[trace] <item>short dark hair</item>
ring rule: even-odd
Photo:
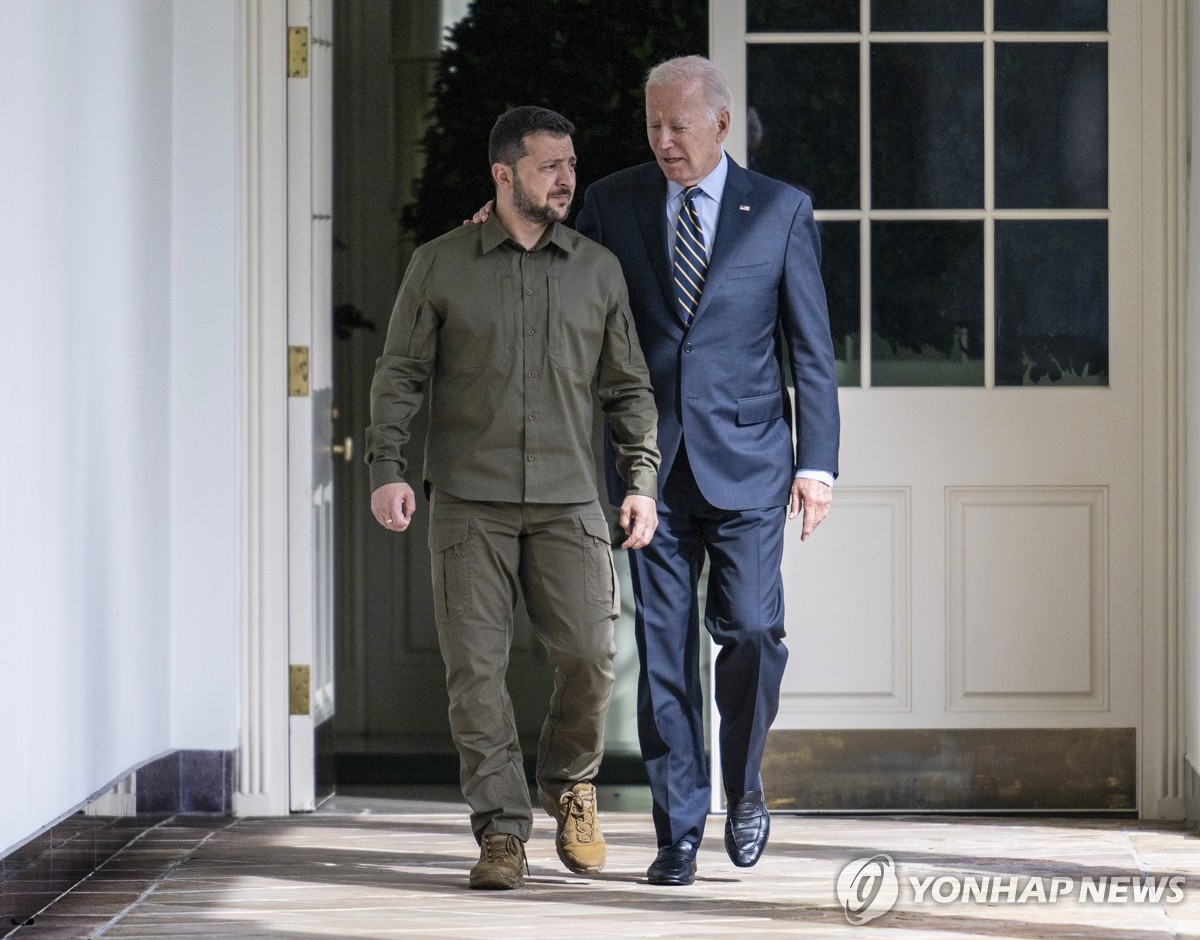
[[[492,129],[489,139],[489,163],[512,166],[527,153],[524,142],[526,135],[541,132],[546,132],[556,136],[571,136],[575,129],[573,124],[566,118],[554,111],[536,106],[520,106],[509,110],[499,116]]]

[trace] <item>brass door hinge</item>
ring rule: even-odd
[[[289,397],[304,397],[309,395],[309,346],[288,346],[288,391]]]
[[[308,78],[309,73],[309,32],[307,27],[288,27],[288,77]]]
[[[308,715],[310,711],[310,666],[306,664],[290,664],[289,669],[289,715]]]

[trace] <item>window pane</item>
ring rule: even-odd
[[[1106,220],[996,221],[996,385],[1063,384],[1107,385],[1108,378],[1108,241]]]
[[[1064,43],[998,43],[996,47],[996,155],[996,206],[1002,208],[1104,208],[1107,204],[1108,167],[1107,49],[1104,44]]]
[[[747,49],[748,90],[747,145],[750,167],[810,192],[817,209],[859,208],[859,45],[754,45]]]
[[[994,0],[994,29],[1001,31],[1103,31],[1107,29],[1107,0]]]
[[[839,386],[856,386],[861,383],[860,272],[860,251],[859,222],[823,222],[819,223],[822,253],[821,271],[827,295],[830,324],[837,364]]]
[[[747,32],[793,32],[814,31],[859,32],[859,0],[747,0]]]
[[[983,222],[918,222],[872,222],[872,386],[942,386],[983,384]]]
[[[889,44],[871,46],[872,205],[876,208],[983,208],[983,74],[981,44]]]
[[[871,30],[876,31],[979,31],[983,29],[982,0],[871,0]]]

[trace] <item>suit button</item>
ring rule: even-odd
[[[693,347],[691,343],[689,342],[684,344],[684,352],[688,352],[692,351]]]

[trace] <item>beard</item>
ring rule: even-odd
[[[513,198],[514,208],[521,217],[536,224],[549,224],[561,221],[567,217],[573,192],[567,189],[552,190],[546,197],[547,201],[539,203],[523,186],[514,173],[513,180]],[[560,210],[548,202],[549,198],[564,195],[568,197],[568,204]]]

